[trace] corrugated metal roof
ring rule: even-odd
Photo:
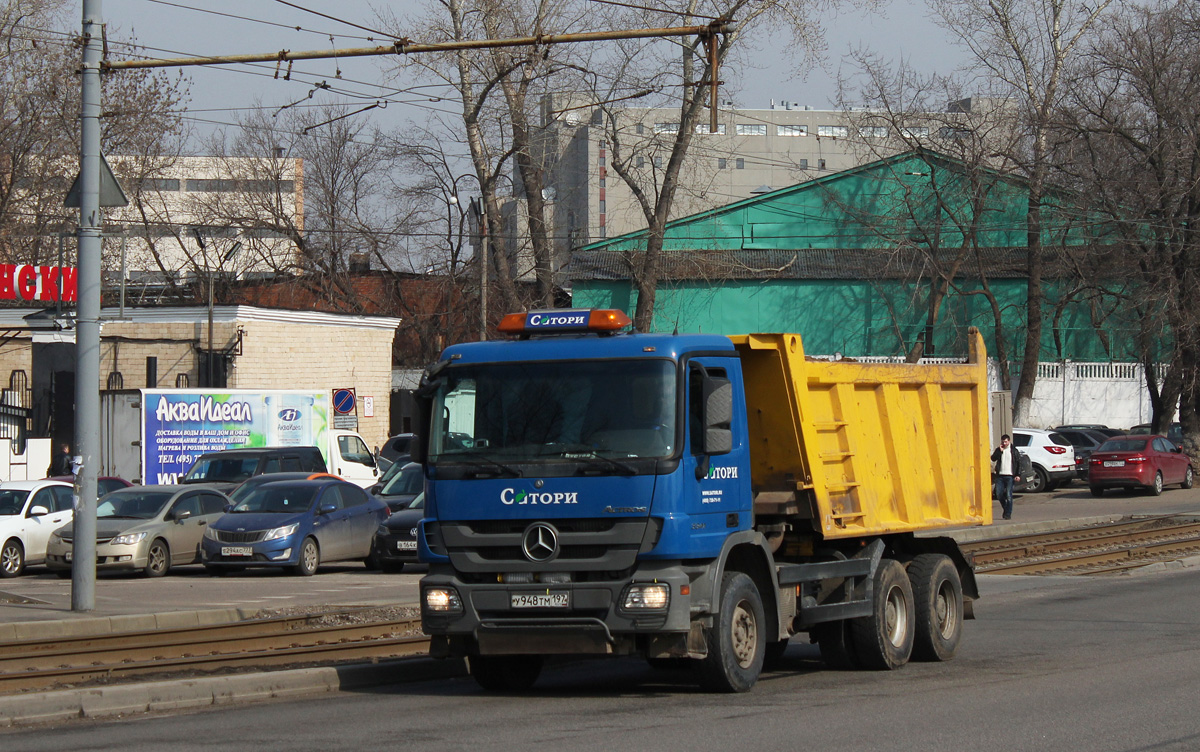
[[[942,251],[932,256],[927,251],[910,248],[898,249],[850,249],[666,251],[660,257],[659,276],[660,280],[851,279],[906,279],[934,274],[940,269],[950,269],[959,255],[956,249]],[[959,277],[977,277],[981,271],[989,278],[1024,278],[1028,252],[1022,248],[983,248],[967,251],[959,268]],[[631,264],[640,259],[641,254],[597,250],[574,252],[568,270],[571,281],[630,279]],[[1066,273],[1070,267],[1057,263],[1059,252],[1047,249],[1047,274],[1059,270]]]

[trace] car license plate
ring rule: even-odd
[[[1125,461],[1119,460],[1110,460],[1108,461],[1104,461],[1103,464],[1104,467],[1125,467]]]
[[[397,541],[396,546],[397,550],[416,550],[417,545],[416,541]]]
[[[238,546],[226,546],[221,548],[221,556],[253,556],[253,551],[252,547]]]
[[[511,608],[569,608],[569,592],[552,592],[550,593],[511,593]]]

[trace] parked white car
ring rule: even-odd
[[[1056,432],[1038,429],[1017,428],[1012,431],[1013,444],[1032,461],[1035,478],[1028,485],[1026,490],[1033,493],[1050,490],[1059,485],[1069,483],[1076,475],[1073,446],[1069,440]]]
[[[0,483],[0,577],[11,578],[21,575],[26,565],[44,563],[50,536],[54,531],[73,520],[72,484],[50,480],[14,481]]]

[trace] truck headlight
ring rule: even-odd
[[[298,522],[293,524],[272,529],[268,531],[263,539],[264,542],[284,539],[294,534],[298,528]]]
[[[430,612],[441,613],[460,613],[463,609],[461,600],[456,590],[452,588],[431,587],[424,590],[424,597],[425,609]]]
[[[648,584],[632,584],[625,590],[621,607],[626,610],[662,610],[668,607],[670,599],[670,585],[663,583],[652,583]]]
[[[146,537],[147,533],[145,532],[141,532],[139,533],[127,534],[114,537],[111,541],[112,544],[117,545],[130,545],[138,543]]]

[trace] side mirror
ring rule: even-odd
[[[337,504],[327,503],[320,505],[318,510],[320,514],[328,514],[333,512],[337,510]]]
[[[233,511],[235,505],[231,503],[231,504],[224,505],[223,510],[225,513],[229,513]]]
[[[706,455],[713,455],[729,453],[733,447],[731,424],[733,412],[733,390],[731,382],[726,378],[703,375],[704,426],[703,451]]]
[[[182,522],[192,516],[192,512],[189,510],[181,510],[173,513],[173,519],[178,523]]]
[[[42,505],[34,505],[29,511],[28,517],[35,517],[44,516],[49,514],[49,509]]]

